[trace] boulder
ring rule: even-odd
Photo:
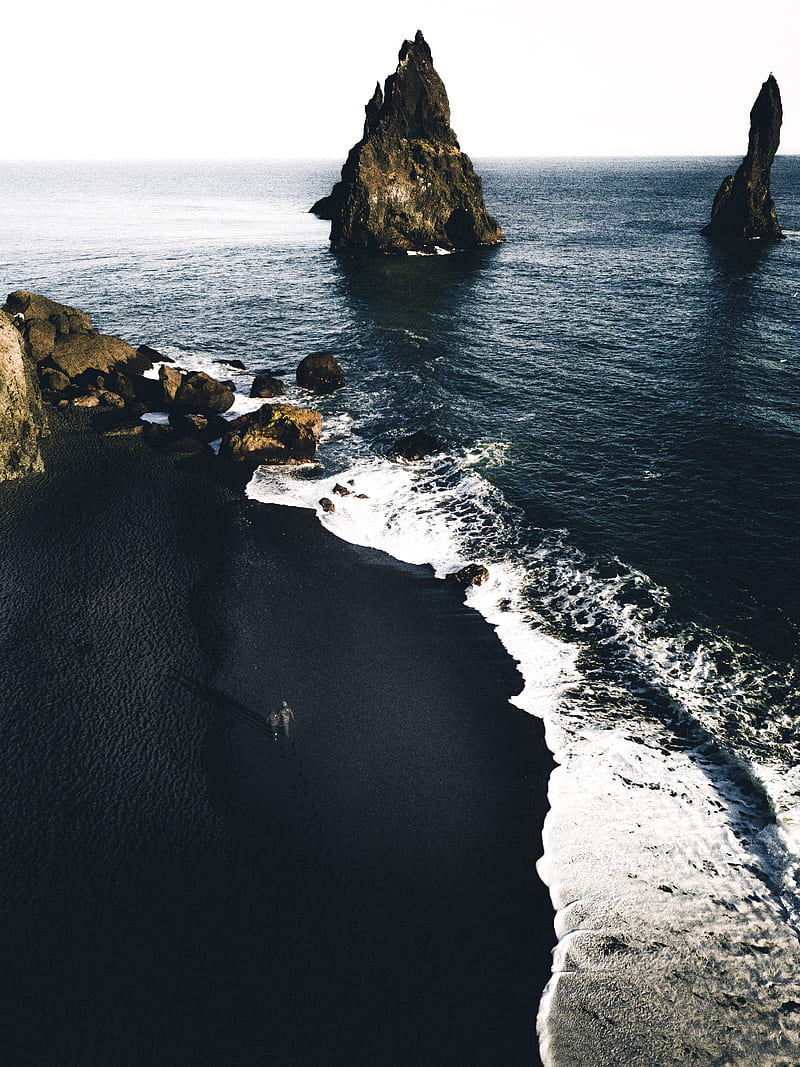
[[[331,392],[344,385],[345,381],[344,371],[332,355],[326,352],[320,352],[311,354],[303,359],[297,368],[296,375],[297,385],[321,393]]]
[[[164,406],[167,407],[174,403],[179,389],[181,385],[183,376],[179,370],[172,366],[162,366],[159,369],[158,379],[161,385]]]
[[[86,374],[106,374],[119,364],[126,365],[134,364],[136,360],[135,350],[130,345],[118,338],[97,333],[84,333],[59,337],[48,360],[69,378],[75,380]]]
[[[219,454],[224,459],[261,464],[292,464],[313,461],[322,425],[322,417],[320,413],[311,409],[282,404],[265,405],[256,411],[242,416],[230,423],[228,431],[222,438]]]
[[[262,374],[257,374],[254,379],[249,394],[251,398],[271,398],[285,394],[285,384],[272,376]]]
[[[127,401],[132,401],[137,399],[139,392],[134,377],[126,374],[118,368],[114,368],[111,373],[105,377],[105,387],[120,396]]]
[[[128,374],[125,370],[115,367],[112,372],[104,377],[103,388],[116,393],[123,398],[131,411],[134,406],[139,406],[142,412],[162,410],[165,406],[162,386],[160,380],[152,378],[139,374]]]
[[[457,571],[451,573],[446,576],[445,581],[449,584],[457,585],[463,587],[483,585],[489,578],[489,573],[486,567],[476,564],[470,564]]]
[[[40,383],[42,390],[51,393],[62,393],[69,389],[71,385],[70,379],[62,372],[53,367],[43,369],[40,375]]]
[[[20,333],[7,314],[0,313],[0,481],[42,471],[44,467],[40,450],[40,440],[45,432],[46,423],[36,376],[24,350]]]
[[[328,513],[332,513],[336,510],[334,502],[328,498],[324,497],[319,500],[319,504],[323,512]]]
[[[430,48],[419,31],[414,40],[403,42],[396,71],[386,80],[383,92],[378,84],[367,106],[363,138],[352,148],[332,192],[315,203],[311,210],[332,223],[330,235],[332,250],[357,254],[432,252],[438,247],[450,250],[497,244],[505,239],[499,224],[486,210],[481,183],[450,125],[450,109],[446,90],[432,63]]]
[[[161,381],[142,375],[132,375],[130,379],[135,393],[135,400],[130,403],[141,403],[147,411],[162,411],[166,405]]]
[[[344,486],[339,483],[336,483],[333,488],[332,492],[337,495],[341,497],[345,497],[351,495],[351,490]]]
[[[220,382],[201,371],[191,371],[184,376],[175,394],[173,403],[177,407],[190,412],[201,414],[223,413],[231,407],[234,401],[234,391],[230,384]]]
[[[782,118],[782,107],[779,89],[775,77],[771,74],[761,89],[750,113],[750,126],[748,150],[735,175],[725,177],[712,203],[711,220],[701,231],[703,235],[717,242],[726,244],[755,239],[778,241],[784,236],[779,225],[770,189],[771,168],[779,143]]]
[[[387,453],[389,457],[409,461],[419,460],[429,455],[433,455],[442,451],[442,443],[424,430],[420,430],[396,442]]]
[[[244,364],[241,360],[235,359],[213,359],[212,363],[243,371],[246,369]]]

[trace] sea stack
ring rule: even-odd
[[[724,179],[713,201],[711,220],[701,231],[704,236],[721,243],[731,243],[751,239],[778,240],[783,237],[770,191],[770,171],[778,147],[782,117],[782,107],[779,89],[775,77],[771,74],[762,87],[750,113],[750,127],[748,151],[736,174]]]
[[[329,195],[316,202],[310,211],[331,222],[331,244],[334,251],[363,255],[461,249],[493,245],[505,240],[499,224],[486,210],[480,178],[475,174],[470,159],[462,152],[450,122],[449,102],[444,85],[433,66],[430,49],[419,30],[414,40],[403,42],[396,72],[387,78],[382,92],[379,83],[367,107],[363,138],[352,148],[343,167],[341,179]]]

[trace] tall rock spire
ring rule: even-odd
[[[779,143],[782,112],[780,93],[775,77],[771,73],[762,87],[750,113],[750,130],[747,154],[735,174],[724,179],[715,197],[712,207],[711,221],[701,230],[702,234],[716,241],[727,243],[751,239],[779,240],[783,235],[776,214],[770,190],[770,171]]]
[[[504,239],[499,224],[486,210],[480,181],[450,126],[450,106],[444,84],[434,68],[429,47],[419,30],[413,41],[406,40],[401,47],[397,69],[386,81],[382,92],[379,84],[365,109],[364,137],[351,150],[342,170],[342,177],[330,195],[317,202],[310,211],[332,221],[331,240],[333,250],[361,254],[400,253],[411,251],[431,251],[436,247],[452,249],[496,244]]]

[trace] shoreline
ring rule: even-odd
[[[310,513],[254,503],[133,440],[104,438],[58,419],[45,448],[51,466],[41,480],[1,488],[17,508],[3,520],[6,542],[22,553],[22,564],[3,576],[10,594],[15,570],[33,588],[18,596],[10,625],[9,680],[40,848],[23,850],[21,838],[8,845],[7,879],[19,888],[46,873],[33,907],[20,891],[8,894],[15,958],[28,978],[6,992],[6,1015],[18,1021],[5,1038],[20,1062],[45,1063],[49,1039],[60,1063],[88,1063],[110,1053],[131,1064],[158,1050],[162,1062],[319,1062],[336,1054],[353,1063],[538,1063],[536,1015],[555,940],[549,894],[536,875],[551,759],[540,722],[506,703],[521,686],[515,667],[489,626],[424,569],[334,539]],[[284,698],[296,709],[290,737],[276,742],[235,715],[238,707],[261,713]],[[66,602],[72,631],[56,657],[49,639]],[[68,560],[47,568],[57,546]],[[44,703],[57,687],[58,712]]]

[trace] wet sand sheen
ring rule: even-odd
[[[553,911],[535,872],[550,762],[539,723],[505,703],[521,681],[490,629],[425,570],[332,539],[309,513],[259,506],[130,442],[75,431],[53,435],[46,477],[1,489],[4,691],[7,737],[2,756],[6,798],[3,923],[10,952],[4,1016],[15,1020],[3,1038],[12,1063],[361,1063],[365,1064],[536,1063],[535,1014],[550,965]],[[276,741],[251,720],[286,698],[295,710],[290,737]]]

